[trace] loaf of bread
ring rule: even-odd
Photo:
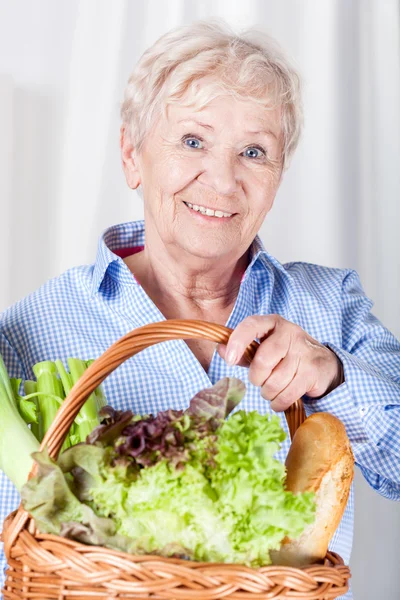
[[[273,564],[301,567],[321,561],[326,555],[330,541],[343,515],[347,502],[351,485],[354,475],[354,458],[344,425],[339,419],[328,413],[315,413],[306,419],[296,431],[286,460],[287,474],[286,488],[294,493],[309,491],[315,492],[316,506],[315,521],[306,528],[299,538],[292,540],[285,538],[279,551],[270,552]]]

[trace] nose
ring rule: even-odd
[[[204,159],[203,166],[204,170],[198,178],[199,181],[205,185],[212,188],[218,195],[225,196],[233,195],[237,190],[237,176],[234,161],[231,156],[224,155],[220,156],[211,156]]]

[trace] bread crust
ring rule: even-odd
[[[354,475],[354,459],[350,443],[343,423],[336,417],[328,413],[314,413],[298,428],[295,434],[285,463],[287,470],[286,488],[294,493],[311,491],[316,493],[316,513],[314,522],[306,528],[299,538],[292,540],[285,538],[279,551],[271,552],[272,563],[300,567],[324,560],[331,539],[339,524],[345,509]]]

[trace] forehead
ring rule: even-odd
[[[257,102],[250,98],[238,98],[226,93],[221,93],[211,99],[204,105],[199,106],[199,100],[194,93],[183,97],[180,103],[174,102],[166,105],[165,116],[166,124],[175,127],[183,127],[191,121],[198,123],[206,129],[214,131],[228,127],[231,131],[242,130],[249,133],[270,132],[278,138],[281,134],[281,118],[282,112],[280,106],[270,107],[265,103]]]

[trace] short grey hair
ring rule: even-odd
[[[300,138],[303,122],[300,75],[275,40],[265,33],[255,29],[249,29],[237,34],[224,21],[212,19],[207,21],[200,21],[174,28],[158,39],[140,58],[129,79],[121,109],[122,124],[126,127],[137,150],[141,148],[146,135],[168,105],[177,102],[181,103],[184,96],[189,98],[189,102],[204,106],[218,95],[229,93],[239,98],[260,103],[267,109],[281,107],[283,144],[282,153],[283,166],[287,167]],[[216,82],[200,89],[195,85],[199,79],[211,75]]]

